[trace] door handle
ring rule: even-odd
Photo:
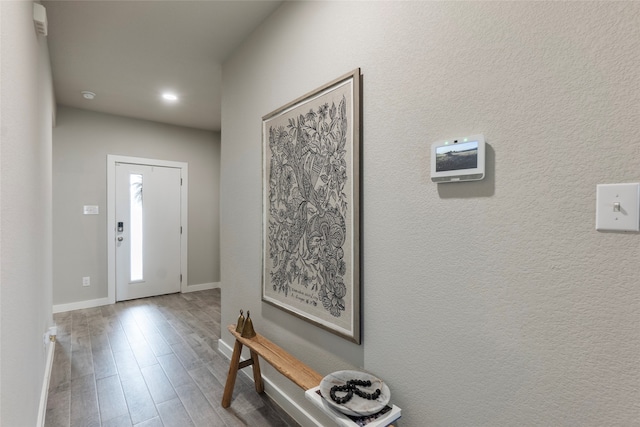
[[[123,240],[123,237],[121,236],[120,236],[116,239],[120,242],[124,241]]]

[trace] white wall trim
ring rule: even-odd
[[[48,395],[53,362],[55,351],[55,342],[50,341],[46,344],[47,348],[47,355],[44,375],[39,405],[38,418],[36,426],[39,427],[43,427],[45,423],[46,412]]]
[[[59,313],[81,309],[92,308],[107,305],[114,303],[108,297],[104,297],[106,298],[95,299],[55,305],[53,305],[53,313]]]
[[[319,421],[302,407],[290,398],[287,394],[268,378],[262,374],[266,394],[282,408],[286,412],[300,424],[306,426],[313,426],[322,427],[326,425]],[[232,347],[228,346],[222,339],[218,339],[218,348],[219,352],[229,359],[231,358],[233,351]],[[253,382],[252,374],[248,371],[242,370],[240,372]],[[242,356],[241,361],[246,360]]]
[[[115,224],[116,220],[115,205],[115,195],[116,163],[125,163],[180,168],[182,181],[181,202],[182,233],[181,244],[181,271],[182,275],[181,292],[185,292],[188,281],[188,202],[188,164],[184,162],[169,161],[117,155],[107,155],[107,256],[108,260],[107,273],[108,294],[107,297],[111,303],[115,303],[116,299],[116,286],[115,241],[116,235]]]
[[[104,297],[106,298],[95,299],[55,305],[53,305],[52,313],[59,313],[81,309],[92,308],[112,304],[116,301],[111,301],[109,297]],[[220,288],[222,283],[218,282],[212,282],[208,283],[184,286],[180,293],[185,293]]]
[[[210,282],[212,283],[207,283],[191,285],[184,286],[182,290],[182,294],[183,293],[206,290],[220,288],[220,282]]]

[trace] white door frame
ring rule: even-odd
[[[181,169],[182,182],[181,193],[181,218],[182,226],[181,249],[181,261],[180,261],[182,276],[180,287],[181,292],[185,292],[188,284],[188,264],[187,259],[188,237],[188,163],[181,162],[151,159],[116,155],[107,155],[107,219],[108,267],[107,271],[108,293],[107,297],[109,305],[115,303],[116,299],[116,264],[115,259],[116,243],[116,210],[115,206],[116,186],[116,163],[124,163],[178,168]]]

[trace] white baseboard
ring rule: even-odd
[[[325,424],[319,421],[296,402],[291,399],[287,394],[270,380],[262,374],[265,392],[269,397],[302,426],[310,426],[323,427]],[[230,359],[234,350],[221,339],[218,339],[218,350],[226,357]],[[253,382],[252,372],[241,370],[240,372],[246,376],[249,380]]]
[[[184,293],[213,289],[220,288],[220,282],[211,282],[213,283],[208,283],[184,286],[181,292]]]
[[[53,305],[53,313],[58,313],[70,311],[74,310],[90,308],[102,306],[114,303],[105,297],[104,298],[96,299],[56,305]]]
[[[48,396],[48,393],[50,381],[53,362],[55,351],[55,342],[49,341],[46,346],[47,348],[47,355],[44,376],[42,387],[38,414],[37,427],[43,427],[45,424],[45,420]]]
[[[115,303],[106,297],[104,298],[96,299],[63,304],[53,305],[52,313],[58,313],[82,309],[98,307]],[[197,291],[220,288],[220,282],[211,282],[213,283],[208,283],[185,286],[181,291],[183,293],[193,292]]]

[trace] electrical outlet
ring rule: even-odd
[[[83,285],[85,287],[90,286],[90,277],[83,277],[82,280],[82,287]]]

